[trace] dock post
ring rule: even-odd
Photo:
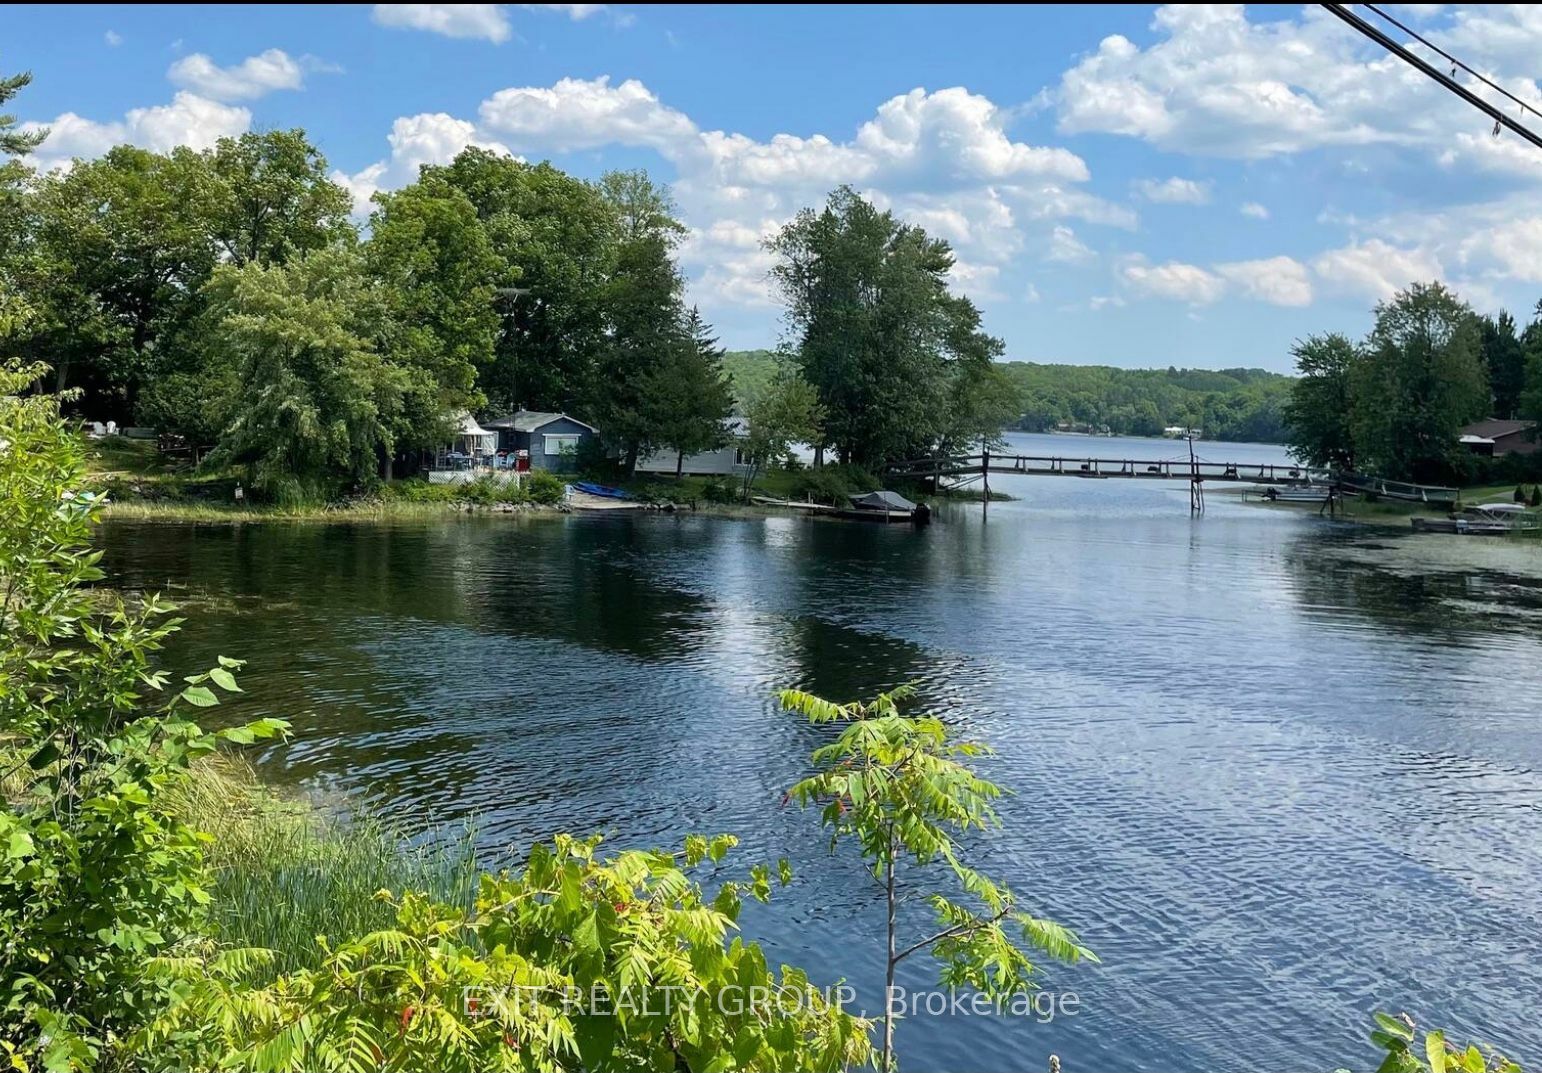
[[[1191,514],[1203,513],[1204,509],[1203,489],[1193,445],[1193,437],[1192,432],[1187,438],[1190,457],[1191,473]]]
[[[990,452],[987,446],[982,451],[982,517],[987,513],[990,498],[989,479]]]

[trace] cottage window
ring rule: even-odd
[[[577,434],[547,434],[543,436],[545,455],[559,455],[565,451],[577,451],[581,436]]]

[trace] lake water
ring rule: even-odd
[[[260,755],[267,777],[318,792],[345,791],[415,825],[476,817],[489,854],[559,831],[609,831],[617,844],[673,844],[689,831],[739,833],[741,863],[789,855],[799,879],[744,928],[822,982],[848,977],[876,1011],[881,987],[881,892],[849,854],[830,858],[814,815],[776,807],[818,736],[773,705],[772,691],[791,684],[844,700],[910,680],[961,731],[997,746],[987,774],[1016,792],[1001,808],[1006,829],[971,845],[977,859],[1016,888],[1029,908],[1073,926],[1103,964],[1045,967],[1045,987],[1079,996],[1079,1011],[1044,1024],[1026,1017],[914,1017],[897,1030],[906,1069],[1041,1069],[1054,1051],[1070,1070],[1301,1069],[1375,1065],[1366,1027],[1372,1009],[1409,1009],[1420,1021],[1505,1043],[1514,1058],[1541,1063],[1542,708],[1542,548],[1355,528],[1294,510],[1245,505],[1211,485],[1206,514],[1191,518],[1185,485],[993,476],[1016,502],[946,506],[924,530],[780,517],[737,519],[699,515],[457,517],[404,525],[105,526],[106,567],[120,586],[166,590],[192,614],[173,660],[196,669],[221,652],[249,659],[239,714],[273,713],[293,720],[294,741]],[[1187,457],[1176,442],[1013,436],[1016,451],[1082,457]],[[1200,443],[1200,455],[1218,461],[1283,462],[1279,447]],[[927,987],[932,966],[914,957],[901,983]]]

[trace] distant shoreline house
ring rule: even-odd
[[[546,470],[556,472],[575,472],[577,468],[576,457],[580,447],[596,439],[598,433],[595,427],[563,413],[537,412],[521,410],[503,418],[482,422],[483,426],[497,435],[497,450],[512,453],[527,450],[530,470]]]
[[[1474,454],[1489,457],[1499,457],[1510,454],[1527,455],[1535,453],[1541,445],[1535,439],[1536,423],[1532,421],[1504,419],[1489,419],[1464,426],[1459,432],[1459,442]]]
[[[688,455],[680,461],[675,451],[661,450],[639,459],[636,469],[640,473],[675,474],[679,462],[681,474],[691,476],[745,476],[751,469],[747,446],[749,426],[745,417],[734,416],[724,419],[723,426],[729,442],[715,450]]]

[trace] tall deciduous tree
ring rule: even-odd
[[[1356,456],[1352,423],[1352,373],[1362,353],[1349,338],[1339,333],[1327,333],[1296,341],[1291,350],[1300,376],[1284,409],[1292,453],[1308,465],[1351,471],[1355,468]]]
[[[200,289],[216,262],[217,252],[206,230],[204,212],[208,204],[207,168],[199,155],[181,148],[166,156],[127,145],[42,179],[37,192],[37,244],[25,277],[40,314],[26,352],[55,366],[58,386],[82,386],[89,392],[93,415],[129,419],[144,380],[161,361],[161,343],[186,323],[198,307]]]
[[[952,427],[970,424],[956,409],[955,378],[963,368],[987,365],[1000,351],[1000,343],[980,331],[978,311],[968,299],[950,294],[947,277],[955,261],[948,245],[867,202],[847,186],[833,193],[822,211],[804,210],[767,244],[779,261],[771,274],[784,299],[802,373],[818,392],[826,413],[825,436],[842,459],[872,468],[889,460],[934,449]]]
[[[437,177],[427,177],[394,193],[375,195],[378,206],[371,219],[370,238],[363,248],[366,271],[379,283],[388,314],[380,329],[382,349],[394,364],[409,372],[408,389],[394,438],[398,448],[428,448],[448,440],[448,424],[457,412],[476,409],[485,401],[477,386],[477,371],[491,365],[498,326],[495,286],[504,265],[494,253],[473,205],[464,192]]]
[[[367,279],[358,252],[336,248],[314,252],[288,265],[222,265],[209,286],[221,344],[237,362],[241,406],[219,441],[213,463],[245,466],[252,486],[278,502],[322,498],[346,487],[372,484],[382,461],[391,456],[411,377],[383,359],[373,342],[373,329],[389,313],[378,288]]]
[[[206,219],[210,234],[227,259],[239,265],[252,261],[279,265],[308,251],[320,249],[354,234],[348,215],[351,205],[350,194],[327,176],[327,162],[301,129],[249,132],[235,138],[221,138],[206,155],[212,180]]]
[[[682,475],[684,457],[719,447],[725,442],[724,422],[731,412],[733,403],[732,386],[722,366],[722,351],[695,309],[690,312],[684,337],[668,348],[655,366],[646,373],[636,401],[649,426],[648,434],[655,446],[676,452],[676,478]]]
[[[1503,418],[1514,418],[1518,412],[1525,379],[1525,355],[1514,318],[1506,311],[1501,311],[1496,317],[1481,317],[1481,355],[1488,377],[1493,399],[1492,416]]]
[[[1352,421],[1358,464],[1388,478],[1413,480],[1444,479],[1461,456],[1458,438],[1461,426],[1486,415],[1491,397],[1480,355],[1481,334],[1477,318],[1466,304],[1440,283],[1416,284],[1376,308],[1376,322],[1366,344],[1366,355],[1352,373]]]
[[[519,407],[571,411],[583,417],[591,391],[595,358],[606,343],[605,286],[613,271],[616,251],[616,216],[596,188],[545,163],[532,166],[480,148],[467,148],[448,166],[423,168],[423,178],[439,177],[464,192],[474,205],[496,256],[503,262],[500,287],[516,286],[524,293],[503,302],[503,321],[492,363],[481,371],[480,384],[494,412]]]

